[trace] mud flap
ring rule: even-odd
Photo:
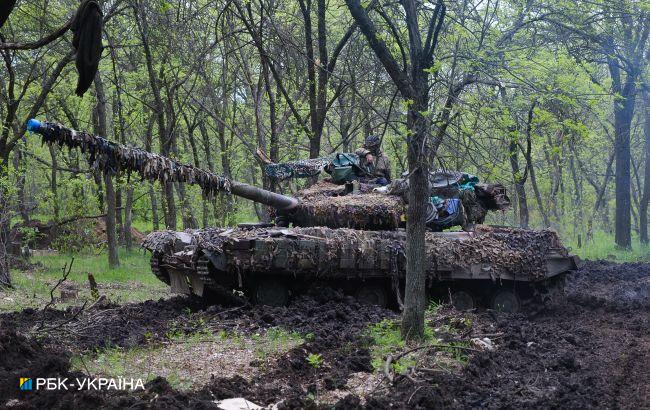
[[[183,294],[194,294],[198,296],[203,296],[204,290],[204,284],[197,274],[186,274],[178,272],[172,271],[170,274],[170,280],[172,293]]]
[[[192,289],[192,293],[198,296],[203,296],[204,290],[204,284],[202,280],[200,279],[198,275],[194,274],[190,275],[188,275]]]
[[[169,274],[170,280],[171,289],[172,293],[183,294],[192,294],[187,280],[187,276],[178,272],[170,270]]]
[[[577,256],[573,255],[568,256],[564,256],[557,254],[552,254],[547,257],[546,263],[547,271],[547,277],[553,277],[557,275],[571,270],[578,269],[581,265],[581,261]]]

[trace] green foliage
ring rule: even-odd
[[[306,360],[310,366],[311,366],[315,369],[319,368],[323,365],[324,361],[324,360],[321,354],[313,353],[309,353],[311,354],[307,355]]]
[[[386,319],[369,326],[366,333],[370,340],[371,362],[374,369],[383,372],[387,356],[398,357],[390,363],[392,369],[397,373],[404,373],[411,367],[416,365],[418,352],[425,351],[418,348],[411,354],[401,355],[401,353],[413,348],[413,345],[409,345],[402,339],[400,325],[398,321]],[[468,343],[463,341],[443,342],[437,334],[451,335],[458,334],[459,330],[471,326],[471,319],[467,318],[452,319],[447,323],[433,327],[431,323],[435,323],[442,305],[431,302],[426,312],[425,339],[420,343],[424,348],[428,346],[442,352],[446,352],[451,359],[461,365],[466,363],[468,359],[466,351],[459,348],[468,347]]]
[[[578,247],[577,240],[571,240],[566,245],[571,247],[572,252],[584,259],[589,260],[609,260],[619,262],[650,262],[650,246],[641,244],[636,236],[633,239],[633,244],[631,250],[622,249],[615,244],[613,235],[600,231],[596,231],[591,241],[582,244],[582,247]]]
[[[305,50],[305,22],[298,2],[277,2],[271,8],[246,0],[252,24],[262,35],[262,52],[241,20],[232,26],[214,23],[225,16],[207,1],[183,2],[159,0],[145,3],[138,22],[132,13],[116,13],[107,20],[105,41],[112,40],[99,66],[107,98],[109,139],[160,152],[166,142],[173,142],[172,157],[257,186],[265,184],[255,151],[259,147],[270,155],[272,134],[277,140],[277,161],[293,160],[310,156],[309,147],[319,139],[312,120],[324,115],[319,155],[357,148],[367,131],[383,135],[383,149],[393,162],[394,175],[406,171],[407,141],[412,134],[407,128],[406,113],[414,100],[404,100],[359,31],[348,39],[319,95],[319,69],[315,79],[308,79],[307,68],[324,63],[319,61],[316,2],[312,2],[312,50]],[[432,119],[436,129],[445,123],[445,103],[452,101],[444,140],[429,167],[461,169],[478,175],[484,181],[503,183],[512,194],[515,182],[525,180],[531,228],[545,227],[545,219],[571,244],[588,233],[585,228],[607,213],[613,221],[615,177],[611,178],[599,210],[594,208],[613,148],[613,103],[623,97],[615,91],[606,61],[634,51],[625,36],[644,30],[626,30],[638,26],[648,7],[644,2],[615,1],[571,2],[557,0],[528,3],[509,0],[481,5],[459,2],[447,3],[447,14],[431,66],[421,68],[430,75],[429,106],[420,113]],[[8,97],[11,78],[17,112],[11,123],[0,125],[18,145],[0,158],[0,192],[10,204],[9,218],[16,223],[19,202],[24,201],[31,217],[45,222],[106,212],[100,199],[105,193],[80,153],[42,146],[37,136],[18,135],[24,120],[35,111],[50,119],[91,130],[96,99],[92,90],[82,99],[74,97],[76,74],[72,62],[63,68],[40,108],[35,105],[55,67],[70,50],[66,41],[57,41],[40,50],[18,51],[13,55],[12,76],[4,65],[0,67],[0,94]],[[177,226],[181,229],[190,209],[195,219],[211,226],[229,226],[258,218],[251,202],[219,196],[213,202],[205,201],[197,187],[185,186],[186,203],[182,203],[176,190]],[[3,30],[7,41],[43,38],[54,21],[65,21],[72,11],[69,2],[51,1],[46,15],[32,2],[20,2]],[[378,34],[399,65],[410,62],[409,38],[402,7],[397,3],[378,2],[375,10],[367,10]],[[133,226],[146,233],[154,229],[151,188],[161,223],[165,216],[161,184],[142,182],[134,175],[121,177],[115,184],[124,201],[127,188],[134,189]],[[646,163],[644,148],[643,109],[638,103],[631,134],[633,177],[633,231],[638,231],[639,207]],[[330,58],[349,27],[351,15],[343,0],[333,0],[327,4],[325,42]],[[61,251],[86,251],[93,227],[79,223],[77,229],[58,238],[54,245]],[[517,203],[509,213],[488,215],[488,222],[503,225],[518,225]],[[424,34],[433,3],[423,2],[417,23]],[[292,193],[305,184],[302,180],[277,185],[280,192]],[[159,124],[152,85],[157,85],[164,106]],[[592,41],[609,38],[618,53],[605,52]],[[646,61],[641,57],[638,84],[648,83]],[[578,251],[591,256],[615,254],[596,243],[597,250]],[[8,118],[10,97],[0,102],[0,119]],[[533,189],[532,174],[526,171],[528,141],[537,192]],[[315,112],[316,95],[327,102],[324,111]],[[452,100],[449,94],[466,80],[471,80]],[[512,170],[510,159],[519,160],[520,171]],[[19,198],[19,182],[24,178],[24,198]],[[511,141],[519,145],[514,155],[509,149]],[[150,55],[144,51],[144,40],[148,41]],[[60,171],[52,173],[52,163],[56,162]],[[267,70],[270,61],[277,75]],[[637,255],[620,255],[624,261]],[[373,2],[362,0],[365,9]],[[306,61],[311,53],[316,61]]]
[[[143,301],[163,297],[170,295],[168,286],[157,279],[151,272],[148,260],[141,252],[120,250],[121,267],[114,269],[109,269],[106,255],[102,253],[96,254],[82,253],[74,255],[75,261],[67,281],[78,288],[78,298],[64,302],[57,302],[56,307],[63,308],[69,305],[78,305],[86,301],[91,304],[94,300],[89,289],[87,276],[88,272],[93,273],[98,283],[100,294],[105,295],[113,302],[120,303]],[[31,262],[37,264],[35,269],[28,271],[11,270],[14,289],[0,291],[0,311],[9,311],[20,310],[27,307],[40,308],[50,301],[50,290],[61,277],[61,268],[70,261],[73,255],[66,254],[49,255],[32,257]]]

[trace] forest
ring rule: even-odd
[[[205,405],[205,401],[239,398],[277,408],[642,407],[648,403],[648,309],[650,302],[648,208],[650,201],[650,5],[646,0],[152,0],[0,0],[0,357],[0,379],[11,379],[5,388],[0,381],[0,406],[36,407],[47,404],[110,407],[148,403],[152,407]],[[223,237],[244,222],[264,228],[277,222],[275,210],[230,190],[241,183],[304,201],[303,191],[318,187],[317,177],[278,179],[268,173],[269,165],[321,159],[363,148],[370,137],[377,137],[393,177],[409,184],[399,231],[404,233],[403,275],[384,285],[386,295],[364,285],[380,301],[397,294],[393,306],[370,306],[347,299],[347,285],[327,281],[327,291],[287,291],[288,307],[177,297],[168,291],[195,286],[190,275],[178,282],[160,277],[157,250],[146,245],[163,232],[215,232]],[[445,290],[452,304],[429,302],[431,234],[427,228],[431,173],[457,170],[506,190],[510,204],[478,221],[513,234],[523,266],[532,266],[535,252],[561,240],[562,257],[572,260],[561,300],[541,310],[517,305],[516,312],[493,314],[473,305],[478,289]],[[27,125],[30,119],[88,133],[114,143],[172,159],[166,166],[199,170],[220,183],[210,194],[198,183],[110,169],[111,160],[72,148],[61,139],[51,142]],[[146,379],[145,391],[131,395],[43,392],[29,397],[17,392],[15,377],[50,377],[46,365],[20,366],[23,357],[3,347],[12,343],[43,357],[59,357],[54,375],[130,376]],[[264,281],[256,283],[254,300],[286,291]],[[226,364],[209,356],[216,351],[241,359],[242,364]],[[452,302],[468,295],[473,299],[469,311]],[[368,212],[387,212],[381,203],[367,201]],[[236,261],[240,289],[246,263]],[[125,365],[141,356],[151,367]],[[299,231],[298,238],[313,240],[316,231]],[[193,244],[216,238],[196,233]],[[202,354],[206,369],[192,368]],[[435,256],[436,270],[447,259]]]

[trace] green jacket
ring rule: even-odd
[[[387,156],[382,151],[374,152],[362,147],[356,150],[355,154],[359,156],[360,160],[360,167],[370,174],[373,177],[379,178],[381,177],[385,178],[389,183],[391,180],[391,171],[390,162]],[[374,156],[374,162],[370,165],[366,160],[366,155],[369,153]]]

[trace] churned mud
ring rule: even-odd
[[[196,299],[177,298],[136,304],[97,306],[79,313],[78,308],[45,312],[30,310],[0,315],[0,408],[143,407],[166,408],[215,408],[215,400],[241,396],[264,407],[277,404],[279,408],[461,408],[476,407],[537,408],[650,408],[650,265],[591,262],[567,279],[565,295],[540,308],[514,315],[485,311],[471,314],[473,332],[492,335],[493,350],[469,350],[467,364],[458,372],[439,371],[399,376],[390,385],[382,373],[373,371],[367,337],[368,326],[387,318],[396,319],[396,312],[363,305],[334,291],[300,297],[287,308],[207,305]],[[218,369],[213,369],[213,377],[204,385],[188,391],[177,391],[163,378],[153,379],[141,392],[19,392],[18,377],[82,377],[82,373],[70,371],[70,358],[73,354],[86,353],[109,346],[135,347],[159,343],[172,331],[190,334],[206,328],[213,332],[224,331],[253,336],[273,327],[302,334],[305,342],[291,348],[251,375],[221,377]],[[306,359],[310,355],[321,355],[321,364],[315,366]],[[457,314],[445,309],[445,316]]]

